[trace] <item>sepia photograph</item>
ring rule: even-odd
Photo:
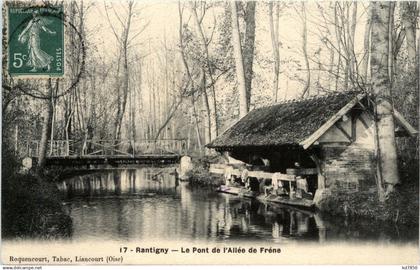
[[[342,264],[419,265],[419,165],[420,1],[305,1],[69,0],[60,1],[4,0],[2,4],[2,30],[1,254],[1,265],[52,265],[251,264],[314,265]]]

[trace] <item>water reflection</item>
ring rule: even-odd
[[[88,175],[75,177],[61,182],[58,186],[59,190],[66,193],[67,197],[84,196],[126,195],[134,195],[151,193],[155,194],[172,194],[176,193],[176,188],[179,184],[174,175],[174,168],[143,168],[141,169],[110,170]]]
[[[217,193],[210,189],[188,187],[187,183],[178,183],[173,173],[175,168],[143,168],[139,169],[106,171],[91,175],[76,177],[60,184],[60,190],[68,195],[67,207],[73,220],[73,239],[151,240],[155,239],[220,241],[225,240],[259,240],[283,243],[301,241],[311,242],[368,240],[377,242],[404,241],[418,238],[417,228],[396,228],[392,225],[381,224],[377,226],[370,221],[357,220],[342,220],[332,217],[324,217],[317,213],[276,205],[260,203],[254,200],[245,199],[230,195]]]

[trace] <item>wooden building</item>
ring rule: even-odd
[[[260,166],[264,171],[305,177],[312,195],[321,190],[335,187],[352,190],[364,190],[375,186],[376,163],[375,158],[375,133],[373,113],[374,104],[368,95],[358,92],[345,92],[332,95],[316,97],[311,99],[295,100],[255,109],[242,118],[207,146],[252,166]],[[394,115],[396,130],[396,136],[415,136],[418,132],[403,118],[401,114],[394,110]]]

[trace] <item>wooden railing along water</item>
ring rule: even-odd
[[[172,154],[179,155],[185,154],[188,148],[188,142],[184,139],[161,139],[159,140],[141,140],[137,141],[129,140],[87,140],[83,141],[65,140],[58,140],[48,141],[47,156],[50,157],[96,157],[100,156],[107,157],[133,157],[147,155],[168,155]],[[19,151],[23,156],[38,157],[40,149],[40,143],[37,139],[31,141],[27,141]]]

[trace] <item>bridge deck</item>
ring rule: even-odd
[[[181,156],[176,154],[163,155],[151,154],[146,155],[138,155],[130,157],[126,156],[77,156],[55,157],[48,157],[46,160],[46,166],[70,166],[74,167],[96,165],[109,165],[114,167],[118,167],[119,165],[142,164],[171,164],[178,163]],[[38,158],[34,157],[35,161]]]
[[[171,164],[179,162],[180,157],[185,154],[188,148],[188,142],[184,139],[164,139],[160,140],[142,140],[138,141],[128,140],[87,140],[83,141],[59,140],[48,141],[47,157],[46,162],[46,166],[61,166],[86,167],[100,165],[109,165],[113,166],[135,164]],[[38,158],[40,150],[40,141],[28,141],[20,151],[22,156],[31,157],[36,162]]]

